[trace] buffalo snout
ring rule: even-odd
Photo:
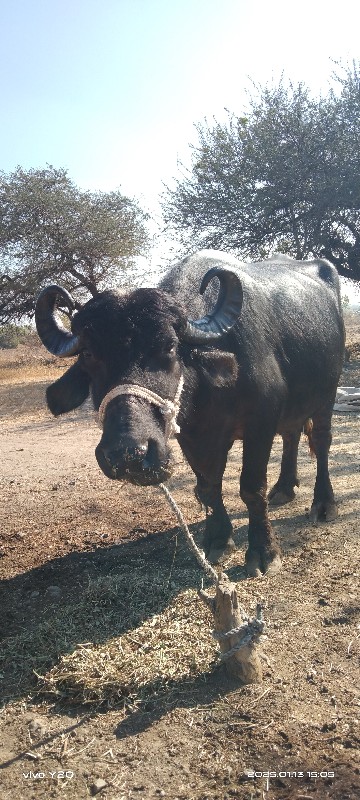
[[[168,456],[161,457],[158,444],[153,440],[149,440],[146,444],[130,443],[106,444],[101,440],[95,451],[96,456],[99,466],[107,477],[117,480],[126,480],[137,485],[155,485],[167,479],[172,474]]]
[[[171,475],[170,460],[170,453],[158,410],[151,405],[138,398],[129,397],[125,395],[112,400],[107,407],[103,425],[103,434],[95,453],[99,466],[107,477],[117,480],[126,480],[134,484],[143,485],[156,485],[167,479]]]

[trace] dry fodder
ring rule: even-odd
[[[78,703],[117,703],[125,700],[131,708],[159,694],[173,683],[191,680],[211,670],[216,655],[217,647],[211,635],[211,615],[199,600],[195,589],[180,589],[185,583],[199,584],[199,572],[196,567],[185,574],[171,576],[171,588],[167,577],[160,568],[147,577],[145,564],[138,561],[136,570],[129,569],[129,564],[121,566],[116,574],[90,581],[80,597],[61,606],[54,603],[50,609],[44,607],[36,626],[5,640],[0,657],[0,669],[14,689],[18,688],[19,694],[29,691]],[[38,682],[34,688],[34,674]]]
[[[130,632],[101,644],[81,643],[72,654],[63,656],[58,664],[43,677],[43,689],[47,692],[82,703],[125,700],[133,706],[157,695],[173,683],[193,678],[210,670],[214,660],[216,647],[210,636],[209,623],[194,591],[188,590],[179,594],[161,614],[156,614]]]

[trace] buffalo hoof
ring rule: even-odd
[[[282,563],[279,551],[273,551],[264,553],[264,551],[248,550],[245,557],[245,565],[247,573],[250,577],[262,577],[264,574],[270,577],[278,573],[282,567]]]
[[[310,512],[309,519],[312,524],[317,524],[319,521],[324,520],[328,522],[334,521],[338,515],[338,509],[336,504],[333,500],[325,503],[318,501],[313,503]]]
[[[223,563],[227,556],[229,556],[236,548],[235,543],[231,537],[225,544],[221,545],[217,543],[212,544],[209,551],[206,553],[206,557],[209,562],[214,565]]]
[[[289,503],[295,499],[296,495],[293,489],[284,490],[275,485],[271,490],[268,495],[268,499],[269,505],[274,506],[280,506]]]

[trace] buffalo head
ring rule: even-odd
[[[100,293],[80,308],[72,317],[71,331],[64,329],[57,316],[55,307],[59,301],[72,312],[76,306],[68,292],[55,285],[45,288],[37,298],[35,320],[40,339],[50,352],[59,356],[77,356],[77,360],[62,377],[47,389],[47,404],[54,415],[65,413],[81,405],[90,392],[103,429],[101,439],[96,449],[96,455],[99,465],[106,476],[144,485],[156,484],[166,479],[171,472],[168,440],[171,432],[177,430],[177,413],[181,425],[191,401],[201,372],[213,385],[220,381],[229,383],[236,380],[237,369],[234,356],[218,349],[222,337],[231,330],[241,311],[242,293],[240,281],[232,271],[214,267],[205,274],[199,291],[202,295],[212,278],[217,277],[220,284],[218,299],[212,312],[197,320],[190,320],[179,302],[162,289],[139,289],[125,295],[112,290]]]

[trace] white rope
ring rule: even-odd
[[[223,653],[219,653],[220,660],[226,660],[232,656],[248,644],[266,638],[263,635],[265,628],[262,606],[258,605],[256,618],[251,620],[245,615],[245,620],[242,625],[229,631],[223,632],[212,631],[212,635],[218,639],[224,639],[236,635],[240,636],[239,642],[234,645],[230,650]],[[197,546],[180,510],[168,489],[163,483],[159,483],[159,488],[165,496],[176,516],[187,541],[199,564],[212,579],[218,584],[220,576],[210,564]]]
[[[218,574],[206,559],[201,550],[197,546],[192,536],[180,510],[168,489],[163,483],[159,483],[159,487],[167,499],[177,518],[188,543],[196,558],[199,564],[204,570],[208,576],[212,578],[217,584],[218,580]]]
[[[263,621],[262,616],[259,617],[252,621],[246,616],[244,623],[240,626],[232,629],[228,631],[224,632],[213,631],[213,637],[217,639],[225,639],[238,634],[245,634],[248,630],[250,625],[255,624],[255,628],[259,627],[260,628]],[[257,615],[259,612],[261,616],[262,614],[262,609],[259,605],[258,608],[261,611],[257,610]]]
[[[219,640],[228,638],[235,635],[240,636],[240,641],[233,646],[230,650],[219,654],[221,660],[226,660],[231,657],[243,647],[250,643],[264,641],[267,637],[263,635],[265,628],[265,622],[263,618],[263,608],[258,603],[256,617],[252,620],[246,618],[245,622],[240,626],[229,631],[223,632],[213,631],[212,633],[213,637]]]
[[[180,409],[180,399],[184,383],[183,376],[181,375],[176,392],[175,396],[173,401],[162,397],[143,386],[136,384],[123,384],[116,386],[107,393],[101,403],[98,412],[98,424],[102,428],[107,406],[116,397],[122,395],[131,395],[139,397],[159,407],[165,419],[165,438],[168,439],[171,435],[181,432],[176,420]]]
[[[148,389],[137,384],[124,384],[116,386],[107,393],[99,407],[98,416],[98,423],[102,428],[107,406],[115,397],[128,394],[139,397],[157,406],[163,414],[165,419],[165,438],[168,439],[172,434],[181,432],[176,420],[180,409],[180,399],[184,381],[181,375],[175,396],[173,401],[164,398]],[[218,639],[227,638],[236,635],[240,636],[240,640],[228,652],[218,654],[222,660],[228,659],[250,642],[259,640],[264,630],[265,624],[262,617],[262,608],[258,606],[256,619],[252,620],[246,617],[244,623],[239,627],[223,633],[213,631],[213,636]],[[199,564],[210,578],[217,584],[219,583],[219,575],[211,565],[197,546],[180,510],[165,484],[160,483],[159,488],[165,496],[176,516],[190,548],[194,554]]]
[[[257,628],[256,626],[257,622],[259,624],[257,620],[253,620],[248,627],[248,632],[242,636],[238,643],[233,646],[230,650],[223,652],[219,652],[219,657],[223,662],[230,658],[238,652],[245,646],[250,643],[252,644],[264,641],[267,637],[263,635],[263,633],[265,626],[264,622],[261,623],[262,627]]]

